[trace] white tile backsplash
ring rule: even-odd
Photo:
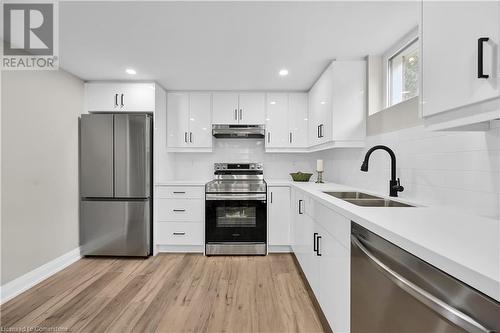
[[[374,152],[371,157],[367,174],[359,170],[367,148],[380,144],[386,145],[394,149],[397,159],[397,174],[405,188],[404,192],[400,193],[400,197],[430,205],[448,206],[484,216],[500,218],[500,127],[486,132],[430,132],[420,126],[393,132],[367,137],[366,149],[338,149],[306,154],[297,154],[265,153],[263,140],[245,139],[214,139],[214,148],[212,153],[169,153],[169,159],[174,161],[172,171],[168,178],[180,180],[207,179],[213,178],[213,164],[217,162],[264,162],[265,177],[277,179],[289,178],[289,172],[314,172],[317,158],[325,159],[325,180],[367,189],[382,194],[388,194],[388,183],[390,176],[390,159],[388,153],[381,151]]]
[[[214,147],[212,153],[183,153],[169,154],[175,159],[174,174],[176,179],[209,179],[213,178],[213,164],[217,162],[260,162],[264,163],[264,168],[265,178],[282,179],[289,178],[289,173],[298,171],[307,172],[312,172],[315,168],[315,159],[312,154],[265,153],[263,140],[249,139],[214,139]]]
[[[400,193],[401,197],[432,205],[438,205],[452,207],[484,216],[500,218],[500,127],[486,132],[429,132],[420,126],[389,133],[367,137],[366,149],[348,149],[332,150],[320,153],[325,161],[325,177],[331,181],[368,189],[383,194],[388,194],[388,181],[390,177],[390,159],[388,154],[382,151],[375,152],[371,155],[368,173],[360,172],[360,166],[367,149],[378,144],[385,144],[394,150],[397,158],[397,174],[405,188],[404,192]]]

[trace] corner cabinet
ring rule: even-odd
[[[152,83],[134,83],[112,82],[90,82],[85,84],[86,94],[86,108],[88,112],[154,112],[155,108],[155,92],[156,84]]]
[[[500,55],[497,51],[500,41],[500,2],[496,1],[439,2],[423,1],[422,5],[421,38],[422,65],[421,100],[421,113],[427,128],[436,130],[456,128],[500,118]]]
[[[308,97],[307,93],[266,93],[266,133],[265,144],[266,152],[300,152],[307,151],[308,145]]]
[[[333,61],[321,75],[309,92],[309,144],[311,151],[340,147],[363,147],[366,133],[366,60],[353,60],[351,61]]]
[[[171,152],[212,152],[212,142],[211,127],[212,121],[211,117],[212,93],[199,92],[169,92],[167,95],[167,150]]]
[[[349,332],[350,326],[350,220],[316,201],[300,190],[292,189],[292,221],[293,239],[292,248],[314,294],[333,332]]]
[[[236,124],[253,125],[260,125],[265,124],[265,94],[257,92],[219,92],[217,93],[213,93],[213,124],[228,124],[232,125]]]

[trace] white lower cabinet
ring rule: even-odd
[[[157,240],[159,244],[168,245],[203,245],[203,223],[181,222],[162,222],[158,224],[158,235]]]
[[[276,245],[277,246],[290,245],[290,188],[286,186],[269,186],[268,191],[268,245],[272,246]]]
[[[154,219],[155,223],[154,232],[154,238],[155,246],[170,246],[170,249],[174,249],[177,245],[180,252],[184,250],[181,246],[198,246],[201,251],[204,240],[204,186],[189,186],[178,185],[174,186],[156,186],[155,193],[154,207],[155,213]]]
[[[344,333],[350,331],[350,247],[345,246],[350,234],[346,234],[345,230],[350,229],[350,221],[346,218],[320,204],[300,190],[292,189],[292,221],[293,239],[292,248],[307,279],[328,321],[333,332]],[[329,223],[335,227],[328,227]]]
[[[318,250],[320,255],[318,261],[319,270],[318,274],[319,278],[319,292],[315,295],[319,296],[319,302],[323,312],[328,320],[330,326],[334,332],[349,332],[350,324],[350,316],[349,312],[350,304],[350,253],[339,241],[334,238],[323,228],[319,225],[315,224],[315,229],[318,234],[319,239]]]

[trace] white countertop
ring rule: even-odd
[[[317,184],[312,182],[303,183],[286,180],[266,180],[269,186],[293,186],[313,196],[319,202],[424,260],[495,299],[500,301],[500,221],[465,213],[460,211],[442,207],[361,207],[323,193],[323,191],[361,191],[367,193],[372,192],[334,183]],[[407,201],[396,198],[397,201],[407,202]]]
[[[211,180],[167,180],[169,181],[157,182],[153,185],[157,186],[203,186]]]

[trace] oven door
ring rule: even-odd
[[[205,219],[206,230],[205,235],[206,243],[237,242],[244,242],[265,243],[267,235],[267,211],[266,194],[255,194],[251,193],[245,194],[206,194],[206,221]]]

